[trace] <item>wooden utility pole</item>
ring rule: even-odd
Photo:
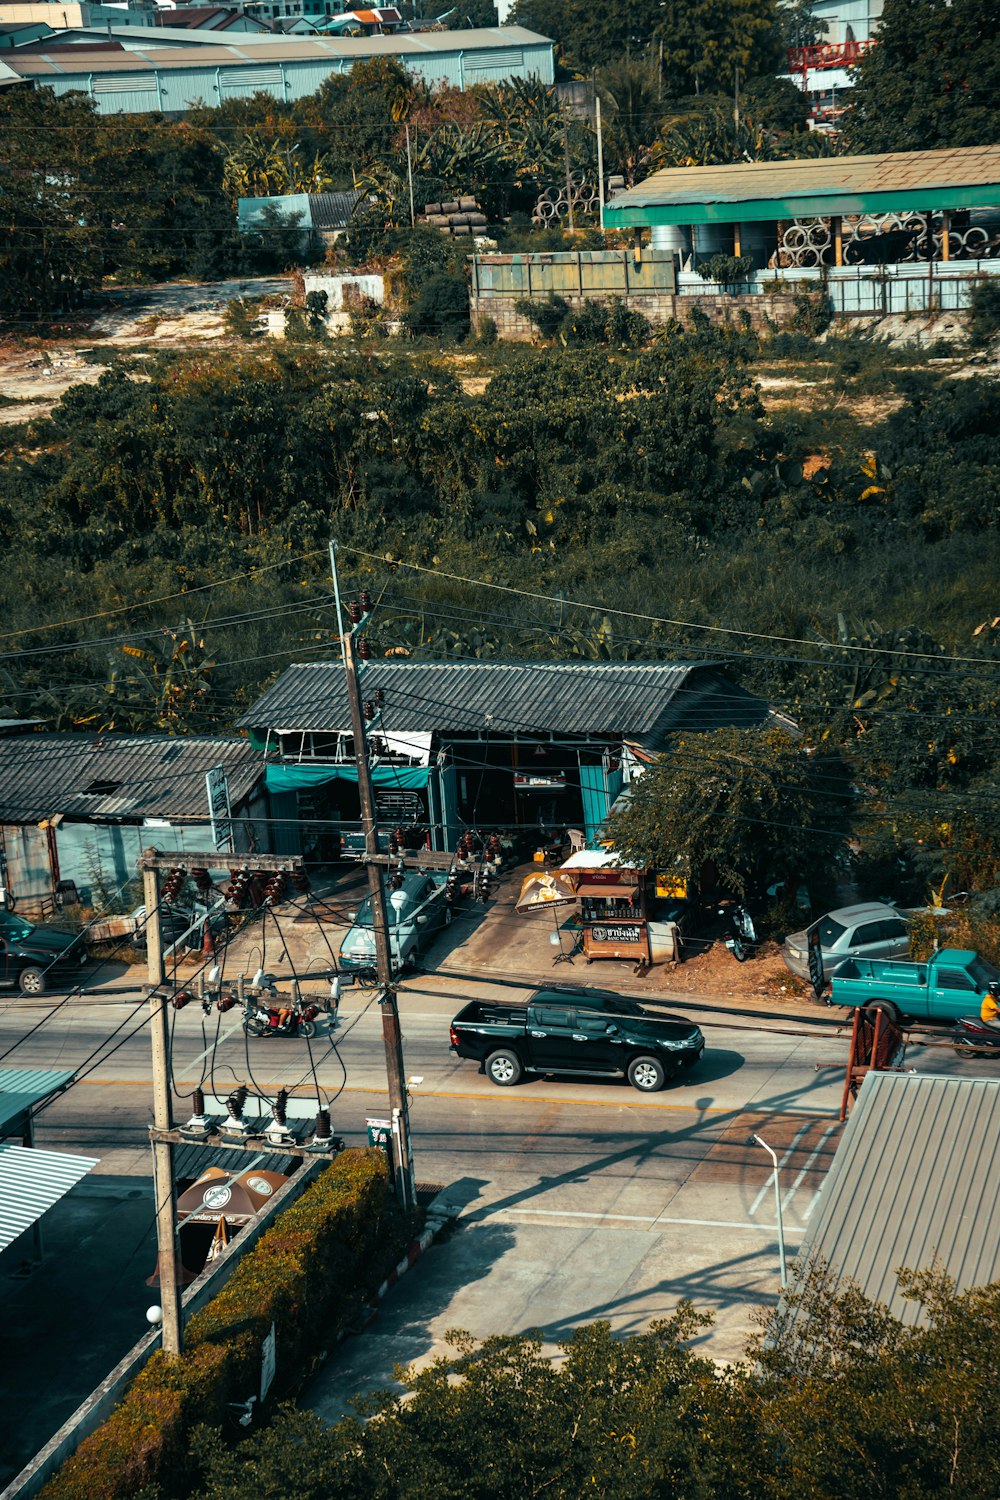
[[[183,1331],[179,1277],[180,1263],[176,1208],[176,1193],[172,1142],[157,1139],[152,1142],[155,1210],[162,1323],[162,1346],[165,1353],[179,1356],[183,1350]],[[152,1042],[153,1110],[155,1128],[159,1131],[170,1131],[173,1127],[170,1078],[169,1031],[163,965],[159,902],[158,872],[155,866],[143,868],[151,1036]]]
[[[377,979],[381,990],[380,1001],[389,1097],[392,1117],[399,1129],[393,1133],[396,1188],[400,1205],[407,1209],[415,1204],[415,1192],[401,1032],[396,994],[393,984],[393,964],[384,884],[379,859],[376,816],[353,630],[346,630],[343,637],[344,656],[357,770],[361,813],[366,845],[368,879],[371,898]]]
[[[408,122],[405,126],[405,131],[409,200],[411,228],[415,226],[415,213],[410,131]]]
[[[602,234],[604,230],[605,194],[603,148],[601,101],[595,85],[595,105],[597,152],[598,185],[599,193],[599,226]]]

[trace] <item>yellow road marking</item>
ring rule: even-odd
[[[767,1110],[755,1109],[749,1104],[742,1106],[703,1106],[681,1103],[657,1103],[640,1099],[624,1101],[572,1098],[553,1096],[508,1096],[510,1103],[548,1105],[548,1104],[591,1105],[602,1108],[659,1109],[664,1112],[695,1112],[703,1114],[770,1114]],[[497,1098],[494,1094],[428,1090],[419,1087],[411,1091],[411,1100],[426,1097],[486,1101]],[[82,1086],[105,1087],[151,1087],[151,1079],[111,1079],[103,1081],[89,1078],[79,1081]],[[817,1113],[800,1110],[781,1110],[782,1115],[811,1119],[827,1119],[833,1117],[828,1113]],[[375,1087],[346,1086],[339,1093],[377,1094],[385,1091]],[[293,1097],[312,1097],[313,1090],[302,1084],[300,1093],[295,1090],[290,1091]],[[195,1088],[197,1084],[188,1080],[177,1080],[183,1088]]]

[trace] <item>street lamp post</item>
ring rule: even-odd
[[[775,1194],[776,1214],[780,1269],[780,1282],[783,1290],[787,1287],[786,1259],[784,1242],[782,1209],[777,1158],[775,1153],[759,1135],[754,1134],[749,1137],[747,1144],[759,1146],[766,1151],[772,1161],[772,1174]]]

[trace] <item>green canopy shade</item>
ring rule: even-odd
[[[266,768],[266,785],[270,793],[279,794],[298,791],[332,783],[339,780],[358,783],[357,767],[345,765],[268,764]],[[409,791],[422,790],[427,787],[430,774],[429,767],[375,766],[370,773],[374,786]]]

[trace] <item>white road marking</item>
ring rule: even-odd
[[[767,1194],[773,1191],[773,1171],[769,1171],[767,1179],[748,1210],[751,1217],[755,1215]],[[795,1150],[799,1141],[808,1131],[812,1122],[810,1121],[801,1127],[796,1133],[791,1143],[778,1162],[778,1171],[784,1166]]]
[[[821,1137],[817,1145],[796,1177],[791,1187],[785,1195],[782,1201],[783,1210],[788,1208],[796,1191],[823,1148],[828,1139],[838,1130],[840,1121],[828,1127]],[[808,1213],[804,1216],[808,1218]]]
[[[628,1222],[654,1224],[669,1224],[702,1227],[721,1227],[771,1233],[776,1232],[776,1226],[746,1221],[721,1221],[697,1218],[647,1216],[537,1208],[503,1207],[495,1211],[501,1213],[566,1218],[601,1220],[611,1219]],[[783,1225],[785,1232],[799,1233],[804,1232],[800,1226]],[[489,1211],[483,1210],[483,1217]]]

